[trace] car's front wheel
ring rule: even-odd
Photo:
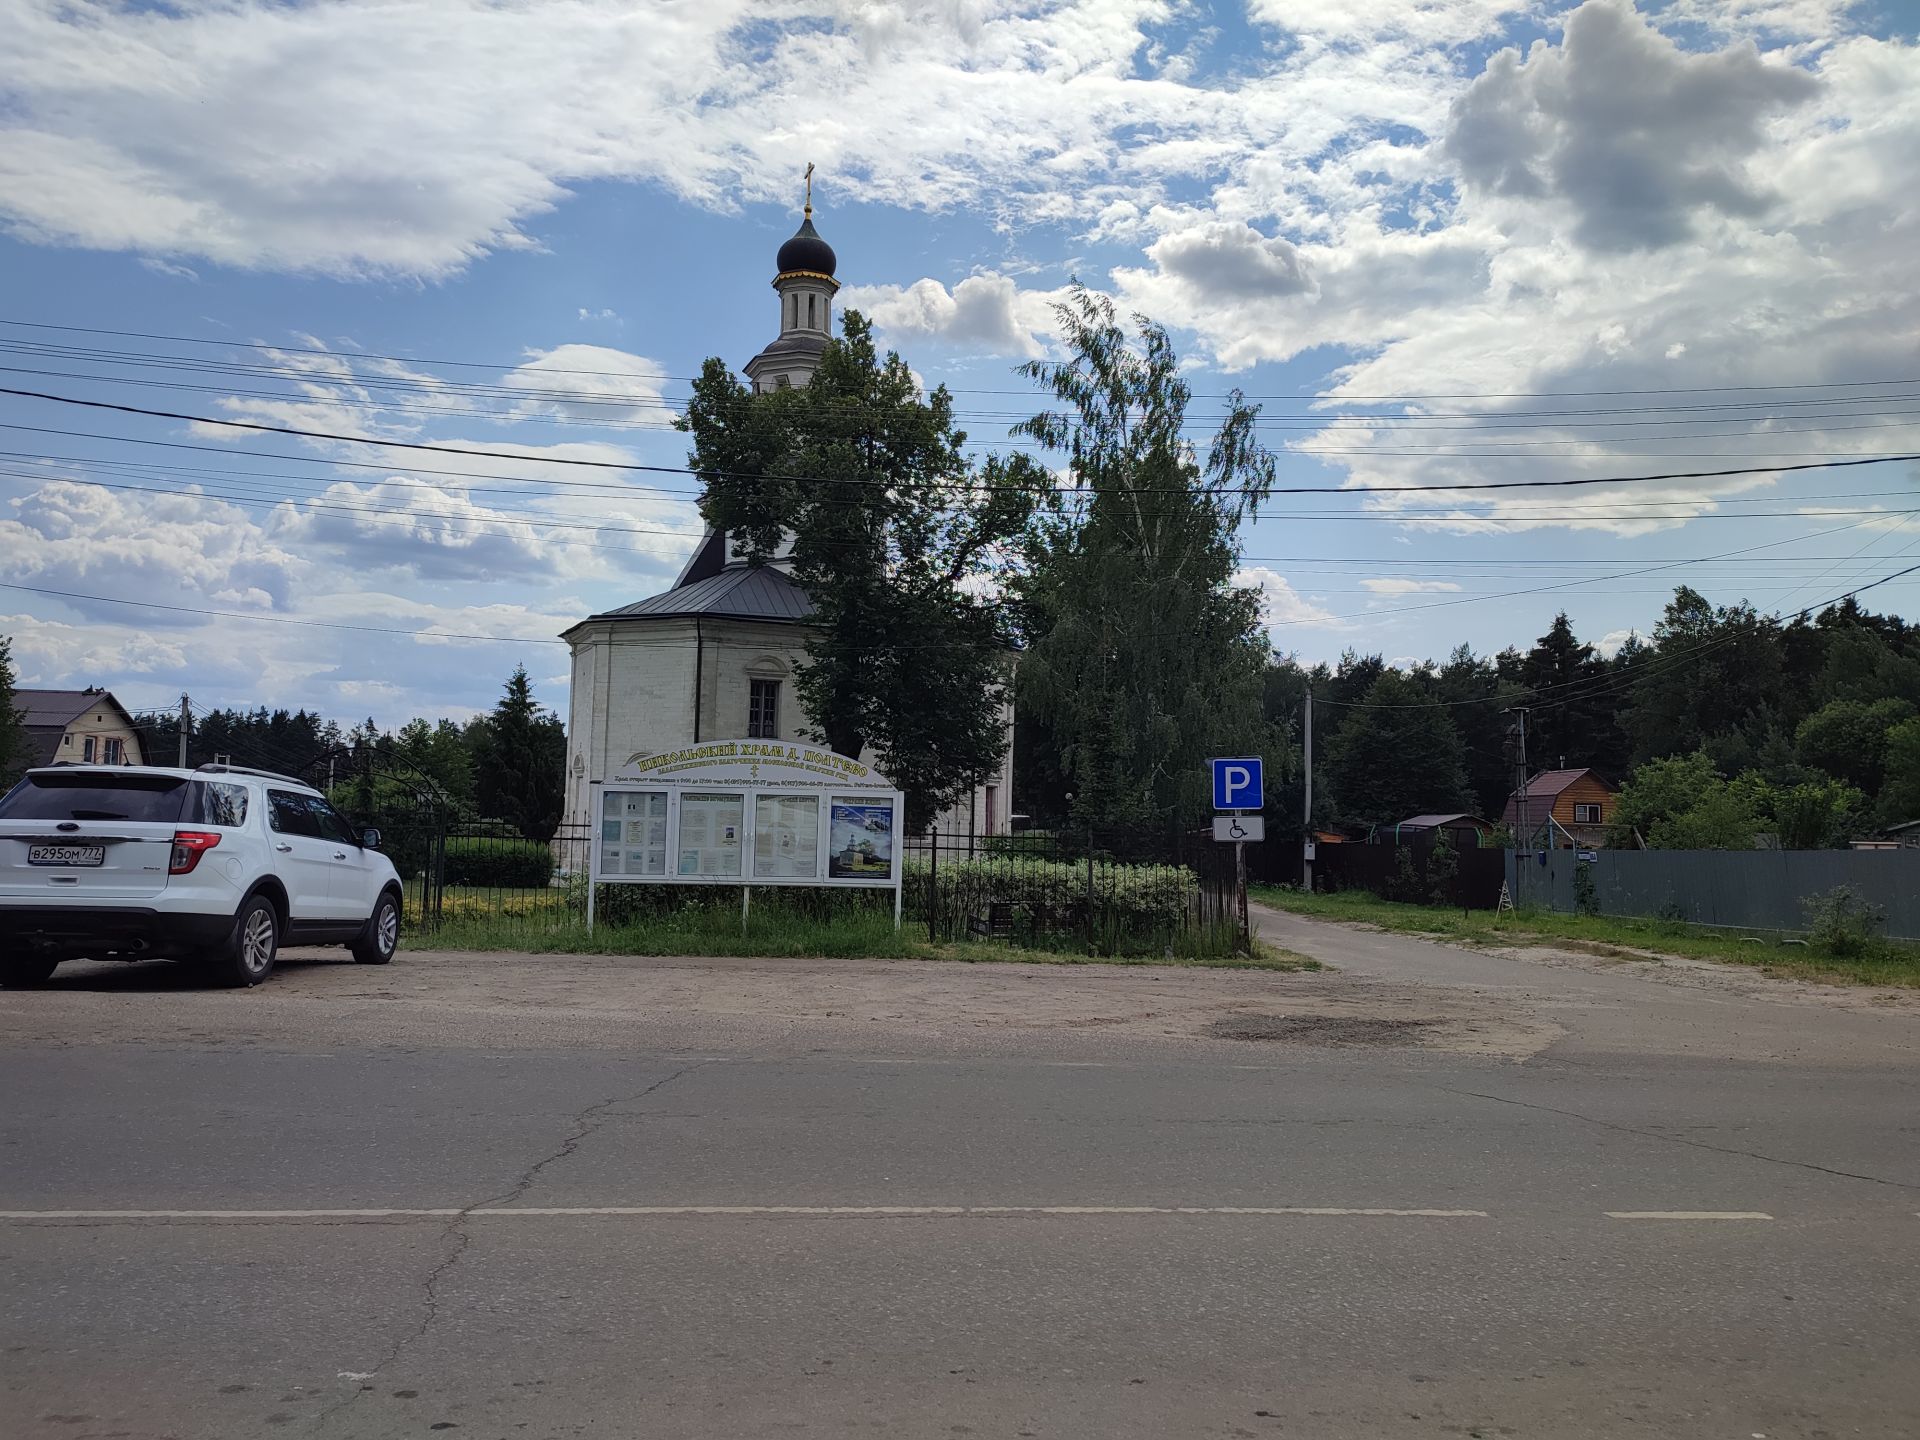
[[[397,898],[389,892],[381,895],[362,933],[351,945],[351,952],[357,963],[383,965],[391,961],[397,948],[400,925],[400,912]]]
[[[0,959],[0,988],[19,989],[35,987],[47,982],[61,961],[54,956],[15,955]]]
[[[280,928],[279,916],[271,900],[262,894],[249,897],[239,910],[231,935],[206,966],[207,976],[217,984],[238,988],[256,985],[267,977],[275,964]]]

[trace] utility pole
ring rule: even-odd
[[[1520,888],[1526,866],[1520,855],[1523,849],[1530,855],[1532,850],[1528,810],[1530,774],[1527,757],[1527,707],[1514,707],[1501,712],[1518,717],[1507,736],[1508,755],[1516,773],[1515,800],[1516,809],[1515,864],[1516,888]]]
[[[1312,825],[1313,713],[1313,698],[1309,687],[1305,694],[1303,764],[1304,776],[1303,825],[1304,830],[1302,872],[1304,890],[1310,895],[1313,890],[1313,864],[1315,849]]]
[[[188,743],[191,724],[191,706],[189,696],[183,692],[180,702],[180,709],[177,728],[177,768],[186,768],[188,761]]]

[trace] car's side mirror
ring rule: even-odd
[[[361,837],[361,846],[366,849],[379,849],[383,837],[379,828],[369,827],[363,830]]]

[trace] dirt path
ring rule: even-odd
[[[1766,1056],[1843,1064],[1885,1060],[1891,1054],[1920,1059],[1920,996],[1913,991],[1834,986],[1772,978],[1742,967],[1679,959],[1619,959],[1548,947],[1473,949],[1361,926],[1311,919],[1255,904],[1256,928],[1270,942],[1338,967],[1345,979],[1395,995],[1413,993],[1439,1005],[1441,997],[1467,993],[1511,1016],[1554,1025],[1568,1033],[1555,1053],[1586,1051],[1751,1059]]]

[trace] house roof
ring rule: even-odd
[[[1492,829],[1491,822],[1465,812],[1447,814],[1426,814],[1414,816],[1400,822],[1400,828],[1439,828],[1457,825],[1461,823]]]
[[[590,620],[622,620],[696,616],[802,624],[813,611],[809,597],[786,573],[772,566],[733,564],[715,574],[630,604],[591,616]]]
[[[40,690],[18,689],[13,692],[16,709],[22,712],[23,722],[29,728],[52,727],[63,728],[105,698],[111,700],[111,696],[103,690]]]

